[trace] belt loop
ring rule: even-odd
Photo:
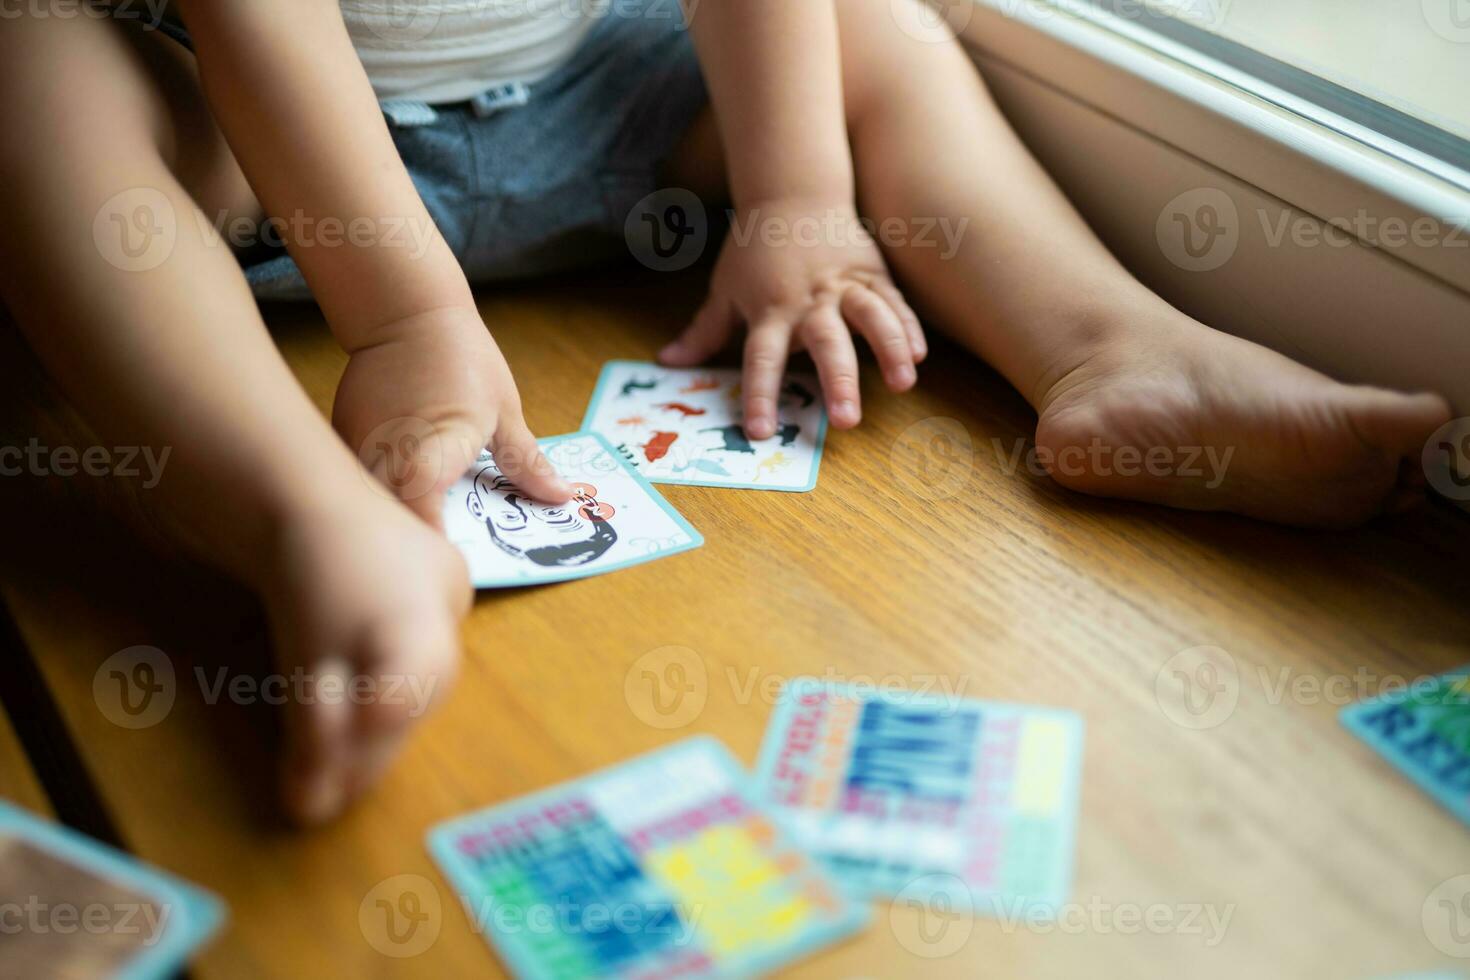
[[[428,103],[403,100],[390,100],[380,102],[381,111],[396,125],[402,127],[411,127],[433,125],[438,119],[438,112]]]

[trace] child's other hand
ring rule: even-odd
[[[374,330],[371,343],[353,352],[337,391],[332,422],[366,467],[397,497],[432,526],[441,527],[444,492],[472,466],[481,448],[490,447],[502,472],[530,496],[552,504],[569,500],[572,489],[555,473],[523,419],[519,394],[504,358],[474,308],[448,307],[401,320]]]
[[[916,366],[927,355],[927,345],[917,318],[891,279],[876,243],[861,225],[853,206],[803,201],[765,203],[738,214],[716,265],[708,299],[682,335],[660,352],[660,361],[673,367],[698,365],[723,348],[734,330],[743,323],[748,329],[744,350],[743,401],[745,431],[753,439],[769,438],[776,432],[778,395],[789,352],[806,348],[817,366],[831,423],[840,429],[855,426],[861,417],[856,350],[849,331],[860,333],[875,353],[888,388],[904,392],[916,383]]]

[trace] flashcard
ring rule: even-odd
[[[779,397],[777,434],[769,439],[751,442],[741,427],[740,371],[735,369],[674,369],[643,362],[613,361],[605,364],[583,423],[583,430],[601,433],[652,482],[804,492],[815,486],[828,423],[817,378],[807,374],[787,374]]]
[[[785,817],[797,840],[823,859],[854,895],[921,898],[964,884],[975,912],[992,915],[1053,914],[1069,893],[1084,728],[1078,715],[1061,710],[824,683],[809,677],[789,682],[780,696],[763,747],[756,778],[763,798]]]
[[[172,977],[215,931],[223,919],[223,906],[215,897],[74,831],[0,800],[0,911],[0,975],[20,977],[109,977],[136,980]]]
[[[451,821],[430,831],[428,848],[462,898],[474,928],[484,931],[510,970],[520,978],[622,977],[627,978],[745,976],[770,970],[850,934],[866,923],[868,910],[846,898],[820,868],[795,847],[755,799],[748,777],[718,740],[698,736],[536,794]]]
[[[1470,824],[1470,664],[1435,678],[1428,678],[1378,697],[1347,706],[1340,714],[1340,721],[1461,820]]]
[[[496,469],[492,455],[484,451],[471,471],[448,491],[444,509],[446,531],[465,556],[476,588],[495,588],[555,582],[605,573],[701,546],[703,539],[623,457],[595,433],[579,433],[539,440],[553,467],[574,486],[575,498],[566,505],[547,506],[526,497]]]

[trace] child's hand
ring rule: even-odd
[[[332,422],[361,460],[388,489],[431,525],[442,528],[441,509],[445,491],[472,466],[480,450],[489,445],[501,470],[531,497],[553,504],[569,500],[572,489],[554,472],[523,420],[519,395],[504,358],[474,308],[449,307],[431,311],[373,330],[371,343],[353,352],[337,392]]]
[[[682,335],[660,352],[660,360],[675,367],[699,364],[723,348],[738,323],[749,328],[744,350],[743,399],[745,432],[753,439],[769,438],[776,432],[778,395],[789,352],[805,347],[818,368],[830,419],[840,429],[858,424],[861,414],[856,353],[849,329],[863,335],[875,354],[889,389],[907,391],[916,382],[916,366],[928,353],[919,321],[893,283],[875,241],[863,230],[853,206],[791,200],[764,204],[741,213],[723,247],[712,280],[709,298]]]

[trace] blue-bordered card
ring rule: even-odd
[[[828,421],[816,377],[792,372],[783,381],[779,399],[777,433],[767,440],[747,440],[741,424],[740,371],[733,369],[674,369],[643,362],[613,361],[605,364],[581,428],[606,436],[651,482],[748,489],[805,492],[815,488]]]
[[[904,690],[873,684],[841,684],[796,677],[784,687],[768,727],[755,777],[764,797],[786,820],[798,840],[819,856],[855,895],[886,897],[1010,920],[1016,917],[1055,917],[1070,892],[1084,727],[1076,713],[1051,708],[962,698],[954,689]]]
[[[84,835],[0,800],[0,906],[5,910],[5,928],[0,929],[0,975],[20,977],[104,976],[118,980],[159,980],[176,975],[192,954],[216,932],[224,917],[224,905],[212,895]]]
[[[791,839],[755,796],[747,775],[722,744],[709,737],[694,737],[535,794],[450,821],[429,832],[429,851],[461,897],[474,927],[485,934],[512,972],[523,980],[568,977],[743,977],[763,974],[852,934],[868,922],[868,909],[849,898]]]
[[[610,572],[698,547],[704,539],[601,435],[582,432],[540,440],[540,444],[554,468],[574,487],[575,497],[567,504],[551,507],[531,500],[502,475],[490,453],[483,453],[470,472],[448,491],[444,509],[446,532],[466,558],[476,588],[495,588],[557,582]]]

